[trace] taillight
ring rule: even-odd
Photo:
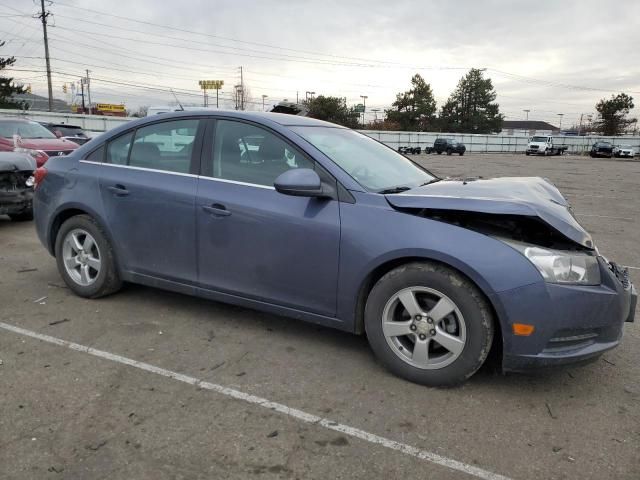
[[[48,172],[46,168],[44,167],[40,167],[35,170],[34,175],[34,182],[35,180],[34,188],[37,188],[39,184],[43,181],[46,176]]]

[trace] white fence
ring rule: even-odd
[[[501,134],[495,135],[462,134],[450,133],[369,131],[360,131],[363,133],[395,149],[399,147],[419,147],[424,148],[432,145],[437,138],[453,138],[465,144],[467,151],[473,152],[492,153],[524,152],[529,139],[529,136],[518,136]],[[574,153],[582,153],[590,150],[591,146],[598,140],[608,141],[615,145],[632,145],[637,153],[640,152],[640,137],[630,137],[626,136],[618,137],[584,136],[554,136],[554,145],[568,146],[568,151]]]
[[[464,143],[468,152],[495,153],[524,152],[528,141],[528,137],[502,134],[496,135],[486,135],[424,132],[398,132],[363,130],[361,132],[395,149],[399,147],[419,147],[423,149],[432,145],[437,138],[453,138]],[[29,118],[36,121],[46,122],[65,123],[79,126],[88,131],[93,136],[135,119],[134,117],[114,117],[95,115],[84,115],[69,113],[13,110],[0,109],[0,116],[17,116]],[[616,145],[630,145],[635,148],[636,153],[640,153],[640,137],[556,136],[554,140],[554,145],[567,146],[570,153],[582,153],[588,151],[596,140],[608,141]]]

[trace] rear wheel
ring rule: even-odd
[[[70,218],[63,223],[59,230],[56,238],[55,251],[58,269],[65,282],[73,292],[82,297],[97,298],[113,293],[121,287],[121,281],[118,273],[112,248],[106,236],[95,220],[86,215],[79,215]]]
[[[379,360],[394,374],[413,382],[429,386],[452,386],[463,382],[474,374],[486,360],[493,340],[494,322],[490,307],[484,297],[472,283],[460,274],[442,265],[425,262],[408,264],[390,271],[379,280],[370,293],[365,310],[365,327],[370,345]]]

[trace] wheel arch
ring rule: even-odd
[[[75,204],[67,204],[58,209],[52,217],[48,230],[47,247],[52,255],[55,257],[55,245],[57,235],[63,223],[70,218],[80,215],[86,215],[92,218],[106,235],[116,255],[116,264],[117,262],[117,252],[115,252],[116,245],[113,241],[111,233],[102,219],[93,209],[89,208],[85,205]]]
[[[489,358],[496,356],[501,359],[503,345],[502,322],[499,314],[501,310],[494,302],[495,297],[489,285],[471,268],[461,263],[442,258],[438,258],[434,256],[412,255],[410,256],[401,256],[386,260],[375,266],[363,280],[358,291],[356,306],[354,328],[356,334],[363,334],[365,330],[364,325],[364,313],[367,300],[372,289],[378,280],[390,271],[405,264],[417,262],[428,262],[442,265],[455,271],[477,287],[490,307],[494,318],[497,323],[494,333],[494,339]]]

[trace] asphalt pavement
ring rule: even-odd
[[[24,330],[0,328],[0,479],[116,479],[306,478],[500,479],[638,479],[640,470],[640,324],[627,324],[623,344],[592,365],[538,373],[504,375],[485,367],[464,386],[452,389],[431,389],[409,383],[389,374],[376,362],[364,338],[286,318],[130,284],[117,294],[100,300],[84,300],[70,293],[56,271],[55,261],[38,242],[32,223],[14,223],[0,216],[0,323]],[[422,155],[413,157],[440,176],[540,176],[549,178],[569,199],[580,222],[591,232],[602,254],[632,268],[632,278],[640,284],[640,249],[636,248],[640,227],[640,162],[573,157],[536,157],[468,154],[464,156]]]

